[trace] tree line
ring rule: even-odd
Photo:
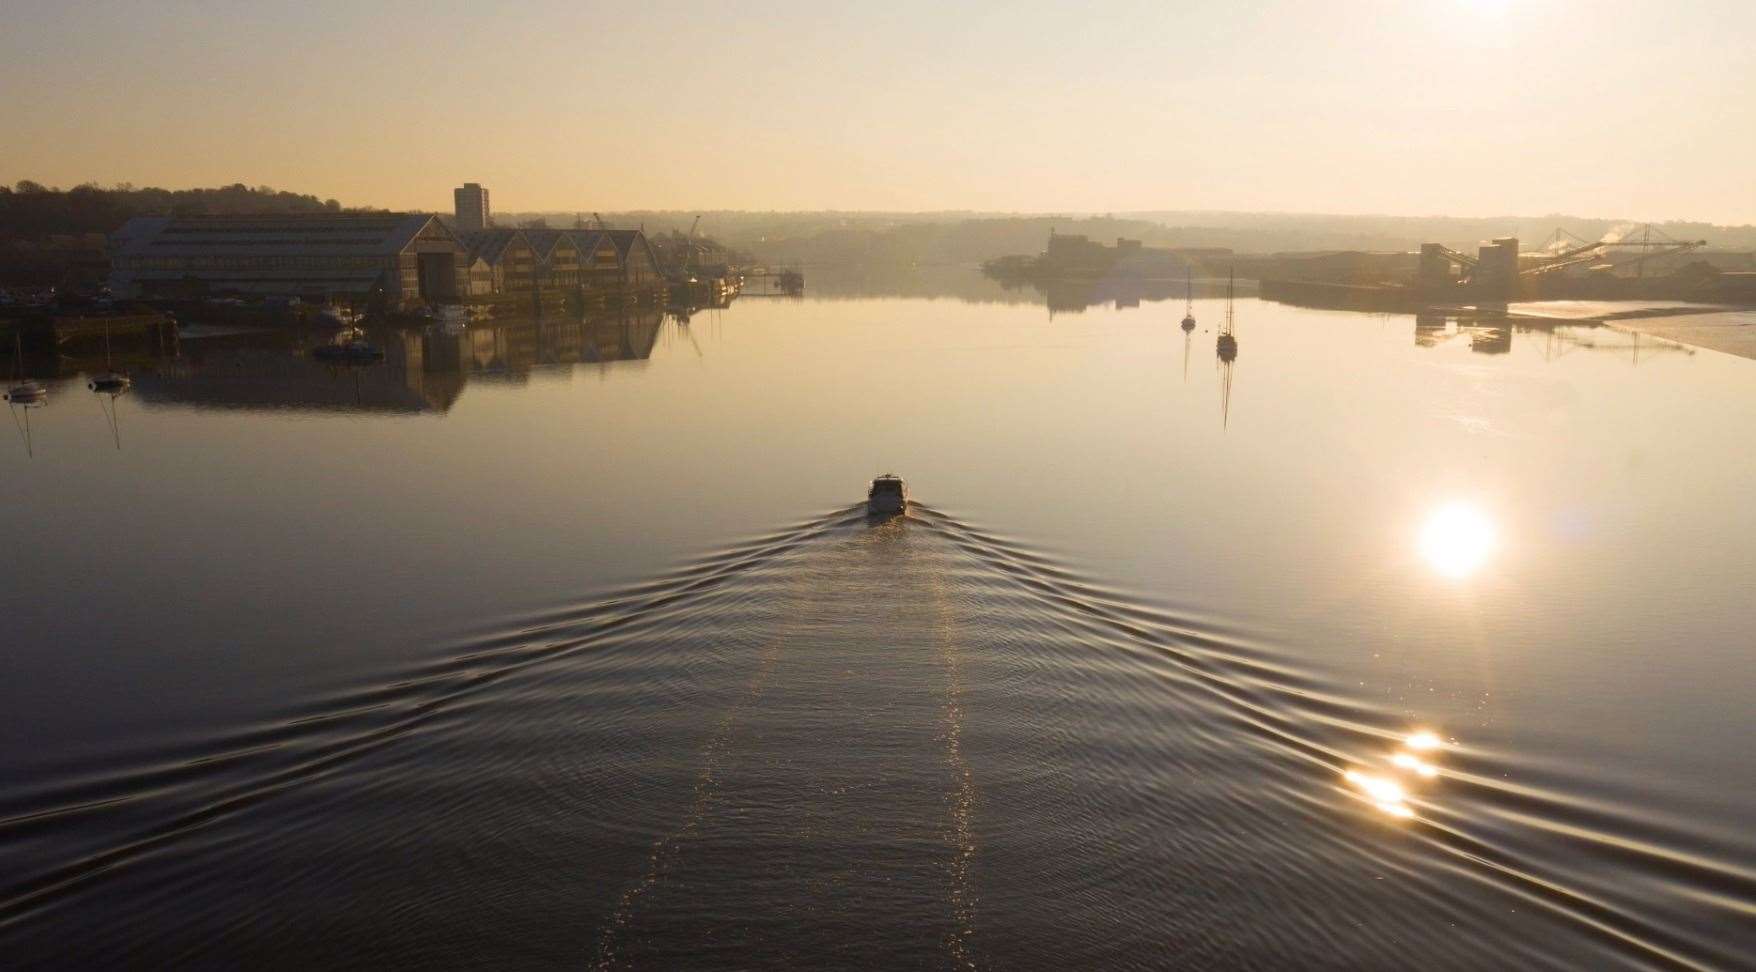
[[[125,182],[107,188],[91,182],[65,190],[23,179],[11,187],[0,185],[0,237],[38,239],[57,234],[110,233],[136,215],[267,215],[344,211],[338,200],[278,190],[265,186],[250,187],[240,183],[216,188],[168,189],[153,187],[137,187]]]

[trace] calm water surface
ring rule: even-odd
[[[1756,362],[1572,324],[1529,330],[1237,302],[1238,361],[1226,370],[1214,354],[1223,301],[1199,298],[1188,339],[1179,302],[1117,293],[1098,306],[967,286],[959,297],[856,281],[803,301],[745,299],[726,311],[381,335],[389,361],[350,372],[310,364],[300,335],[189,337],[178,359],[138,364],[133,394],[94,397],[73,364],[0,451],[6,548],[0,687],[0,952],[11,966],[976,967],[1747,968],[1756,938],[1756,770],[1751,653],[1756,603]],[[870,476],[894,469],[920,504],[907,518],[874,524],[856,505]]]

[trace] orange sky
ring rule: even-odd
[[[12,4],[0,49],[2,180],[129,182],[177,186],[259,182],[365,205],[449,209],[451,187],[467,179],[489,184],[499,211],[661,208],[1080,211],[1215,209],[1478,215],[1561,212],[1631,218],[1756,222],[1755,3],[1727,0],[1675,5],[1587,0],[1393,0],[996,5],[764,3],[756,15],[717,5],[341,3],[21,3]]]

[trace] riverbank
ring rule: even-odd
[[[1672,302],[1657,303],[1645,306],[1585,301],[1548,301],[1513,305],[1514,314],[1519,318],[1601,324],[1623,331],[1756,360],[1756,308]]]
[[[1607,320],[1606,324],[1617,329],[1750,359],[1756,359],[1756,309],[1745,308],[1736,310],[1716,310],[1693,314]]]

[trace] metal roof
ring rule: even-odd
[[[491,265],[499,262],[513,241],[524,239],[524,231],[516,229],[488,229],[469,233],[465,238],[465,244],[469,253],[469,262],[473,264],[477,260],[483,260]]]
[[[393,256],[405,250],[429,225],[444,225],[431,214],[405,213],[328,213],[269,216],[136,217],[128,221],[113,237],[118,257],[184,257],[214,254],[276,256]]]

